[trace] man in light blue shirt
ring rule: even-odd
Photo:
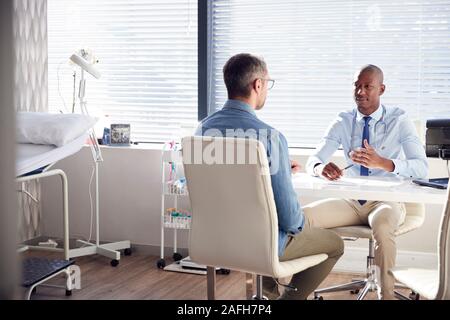
[[[383,106],[380,102],[380,97],[385,91],[381,69],[373,65],[365,65],[356,75],[354,85],[354,98],[358,108],[345,112],[341,112],[328,128],[324,137],[307,163],[307,172],[316,176],[321,176],[329,180],[337,180],[344,174],[344,170],[329,160],[335,151],[342,145],[347,164],[352,166],[345,171],[346,176],[398,176],[410,178],[423,178],[427,176],[428,166],[424,148],[418,137],[414,126],[404,111],[396,107]],[[305,206],[305,214],[312,226],[327,228],[352,225],[368,224],[372,228],[376,244],[375,249],[375,264],[380,268],[381,288],[381,298],[386,299],[393,299],[394,279],[387,273],[389,269],[395,266],[396,248],[394,232],[403,223],[405,216],[405,208],[403,203],[359,200],[328,199]]]
[[[271,181],[278,218],[279,235],[278,252],[281,261],[294,259],[318,253],[328,253],[328,259],[319,264],[293,276],[290,285],[296,287],[298,291],[285,290],[281,299],[305,299],[323,280],[343,253],[343,242],[336,234],[330,231],[317,228],[311,228],[304,220],[304,216],[292,184],[291,173],[300,170],[298,163],[289,160],[288,145],[284,135],[257,118],[255,111],[263,108],[267,95],[267,91],[274,85],[274,80],[270,79],[265,61],[250,54],[237,54],[229,59],[223,69],[224,79],[228,94],[228,99],[223,108],[203,120],[197,130],[195,135],[231,137],[244,137],[261,141],[266,149],[270,169]],[[263,281],[264,294],[272,299],[277,298],[279,294],[276,281],[264,276]]]

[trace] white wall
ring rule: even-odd
[[[130,240],[134,244],[150,245],[158,247],[160,243],[161,177],[161,145],[144,145],[126,148],[120,147],[102,147],[103,156],[105,161],[100,165],[100,230],[101,240],[108,241]],[[88,187],[92,164],[91,150],[85,146],[80,152],[58,163],[56,167],[60,167],[67,173],[69,180],[70,237],[75,238],[79,236],[87,237],[89,232],[90,214]],[[435,255],[437,231],[442,207],[438,205],[428,205],[425,224],[420,229],[401,236],[398,240],[398,248],[400,253],[407,252],[410,260],[422,253]],[[42,183],[43,235],[61,236],[62,217],[61,212],[61,193],[58,178],[50,178]],[[430,177],[444,176],[447,174],[444,162],[438,159],[429,159],[430,165]],[[292,151],[292,158],[296,159],[304,166],[310,151],[297,149]],[[179,234],[179,247],[187,248],[187,231],[181,230]],[[346,244],[350,248],[367,248],[367,241],[360,240]],[[172,246],[172,233],[166,236],[166,245]],[[338,155],[333,159],[336,163],[343,164],[342,157]],[[304,199],[300,197],[301,203],[305,204],[316,199]],[[361,255],[366,256],[365,250],[356,249]],[[166,252],[169,257],[172,252]]]
[[[104,162],[100,164],[99,175],[100,199],[100,235],[102,241],[111,241],[130,240],[134,244],[160,246],[161,174],[160,149],[126,148],[102,147]],[[76,238],[80,236],[87,237],[89,233],[90,217],[90,205],[88,187],[93,163],[90,149],[86,146],[79,152],[56,165],[68,174],[69,188],[70,238]],[[61,229],[62,219],[60,214],[62,206],[60,199],[61,192],[58,178],[50,178],[43,182],[42,193],[43,226],[44,230],[43,234],[61,236]],[[182,247],[186,247],[186,231],[179,232]],[[93,181],[92,188],[93,195],[95,192],[95,184]],[[172,237],[167,236],[168,242]]]

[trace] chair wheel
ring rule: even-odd
[[[124,255],[126,256],[130,256],[132,253],[131,248],[127,248],[125,249],[124,250]]]
[[[71,296],[72,294],[72,290],[68,290],[66,289],[65,295],[67,296]]]
[[[420,294],[412,291],[409,295],[409,298],[412,300],[420,300]]]
[[[173,259],[174,261],[178,261],[182,259],[182,255],[178,253],[174,253],[173,255]]]
[[[314,300],[324,300],[323,297],[324,296],[319,296],[321,295],[317,296],[314,296]]]
[[[353,289],[355,290],[350,290],[350,293],[353,294],[358,294],[360,290],[361,289]]]
[[[222,274],[226,275],[230,274],[231,270],[230,272],[230,269],[226,269],[223,268],[219,269],[219,273]]]
[[[163,259],[159,259],[157,262],[157,268],[162,269],[166,266],[165,260]]]
[[[115,267],[119,265],[119,260],[113,259],[113,261],[112,259],[110,263],[111,265],[111,266]]]

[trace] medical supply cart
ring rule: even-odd
[[[161,207],[161,239],[160,258],[157,262],[157,267],[162,269],[167,265],[164,258],[165,240],[165,228],[173,229],[174,238],[173,253],[173,258],[176,262],[182,259],[182,255],[177,252],[177,230],[189,230],[191,223],[191,213],[185,210],[178,209],[178,202],[179,198],[188,197],[185,178],[180,176],[177,169],[182,163],[181,146],[173,142],[165,144],[162,153],[162,184]]]

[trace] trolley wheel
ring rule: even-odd
[[[119,265],[119,260],[115,259],[113,259],[113,261],[112,259],[110,263],[111,265],[111,266],[115,267]]]
[[[413,291],[411,291],[410,295],[409,293],[409,298],[412,300],[420,300],[420,294]]]
[[[314,296],[314,300],[324,300],[323,297],[324,296],[319,295],[318,296]]]
[[[133,253],[132,252],[131,248],[128,248],[124,249],[124,254],[125,256],[129,256]]]
[[[165,260],[163,259],[159,259],[157,262],[157,268],[162,269],[166,266]]]
[[[231,270],[230,272],[230,269],[229,269],[222,268],[218,270],[219,273],[225,275],[226,275],[230,274]]]
[[[173,259],[174,261],[178,261],[182,259],[183,258],[181,254],[177,253],[174,253],[173,255]]]
[[[358,294],[360,290],[361,289],[353,289],[355,290],[350,290],[350,293],[353,294]]]
[[[71,296],[72,294],[72,290],[70,290],[66,289],[65,295],[67,296]]]

